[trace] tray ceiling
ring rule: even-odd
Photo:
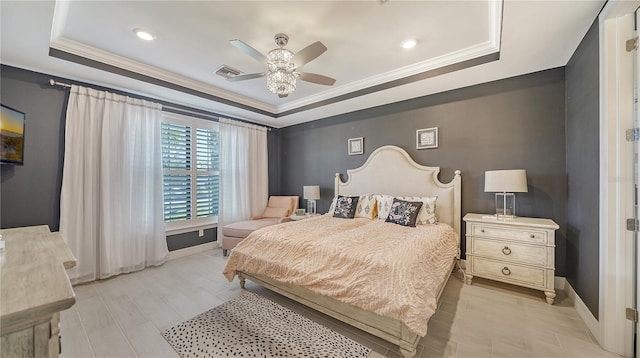
[[[415,1],[371,1],[99,1],[23,2],[1,1],[1,62],[5,64],[115,88],[278,127],[285,126],[461,87],[565,65],[600,9],[604,1]],[[321,41],[329,50],[303,67],[302,71],[327,75],[338,80],[330,87],[299,81],[295,92],[284,99],[267,91],[265,78],[232,83],[215,74],[217,68],[226,64],[245,73],[264,72],[264,66],[229,44],[229,40],[240,39],[264,54],[276,47],[272,37],[281,31],[290,37],[287,48],[295,53],[315,41]],[[136,28],[146,28],[156,36],[150,43],[138,39],[132,31]],[[409,38],[417,40],[417,46],[410,50],[401,49],[401,42]]]

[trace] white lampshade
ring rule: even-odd
[[[312,186],[304,186],[303,189],[303,198],[306,199],[311,199],[316,200],[320,199],[320,188],[317,184]]]
[[[526,170],[522,169],[518,169],[516,170],[505,170],[485,171],[485,192],[507,192],[511,193],[518,192],[528,192],[527,185]]]

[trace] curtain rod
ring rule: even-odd
[[[52,79],[50,79],[49,82],[50,85],[53,86],[59,86],[69,88],[73,86],[71,84],[61,83],[63,82],[58,82]]]
[[[166,109],[177,111],[194,114],[194,115],[198,115],[219,118],[219,115],[204,113],[191,110],[183,109],[178,107],[168,106],[162,104],[163,110]],[[52,86],[58,86],[67,88],[71,88],[73,85],[53,80],[55,79],[50,79],[48,83]],[[265,127],[267,131],[271,131],[270,127],[258,124],[248,122],[246,123]]]
[[[167,112],[176,114],[197,116],[204,117],[209,117],[218,119],[226,116],[215,114],[211,114],[205,111],[192,110],[180,108],[179,107],[167,106],[163,105],[162,110]],[[245,121],[240,120],[242,123],[266,128],[266,130],[270,132],[272,129],[266,125]],[[241,125],[229,124],[235,126],[239,126]],[[231,119],[238,120],[233,118]]]

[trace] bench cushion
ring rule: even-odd
[[[244,238],[254,231],[263,227],[274,225],[279,223],[279,218],[264,218],[257,220],[250,220],[232,223],[227,225],[223,227],[222,231],[224,236],[233,237]]]

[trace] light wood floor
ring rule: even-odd
[[[78,303],[61,315],[62,357],[179,357],[158,332],[216,306],[242,293],[236,278],[231,284],[221,274],[226,261],[219,249],[167,262],[159,267],[74,287]],[[420,341],[416,357],[619,357],[601,349],[566,298],[559,292],[555,306],[547,305],[541,292],[507,286],[476,278],[471,286],[462,284],[461,274],[452,275],[441,298],[438,311],[430,320],[427,336]],[[298,304],[247,281],[247,289],[265,296],[355,340],[373,349],[372,357],[398,357],[397,348],[386,342]]]

